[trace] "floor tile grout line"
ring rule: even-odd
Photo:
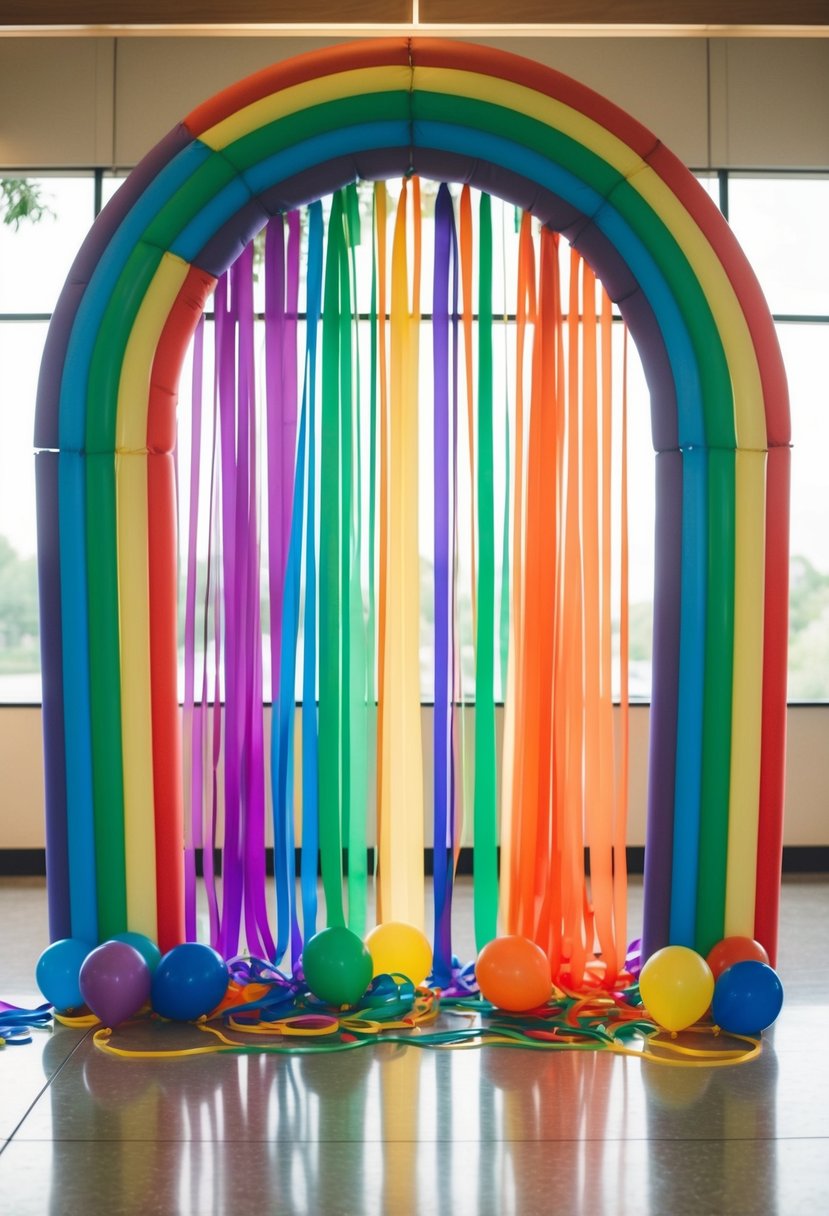
[[[89,1036],[87,1031],[78,1041],[61,1062],[57,1069],[46,1080],[44,1085],[38,1092],[8,1137],[0,1148],[0,1157],[16,1136],[38,1103],[65,1067]],[[54,1137],[49,1141],[41,1142],[54,1142]]]
[[[489,1138],[452,1136],[451,1144],[477,1144],[482,1145],[511,1144],[595,1144],[771,1144],[809,1142],[829,1142],[829,1132],[821,1135],[793,1136],[599,1136],[545,1138],[541,1137],[507,1137]],[[152,1137],[141,1138],[133,1137],[31,1136],[17,1139],[17,1144],[257,1144],[281,1145],[285,1148],[311,1147],[311,1145],[342,1144],[346,1145],[377,1144],[441,1144],[435,1139],[414,1138],[410,1139],[354,1139],[329,1137],[325,1139],[251,1139],[247,1137],[232,1138],[228,1136],[190,1138]]]

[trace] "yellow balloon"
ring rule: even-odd
[[[374,977],[381,974],[402,974],[411,980],[416,986],[422,984],[432,969],[432,950],[427,938],[419,929],[401,922],[388,922],[379,925],[368,934],[364,942],[372,957]]]
[[[654,1021],[667,1030],[676,1032],[691,1026],[703,1016],[710,1005],[714,989],[713,974],[705,959],[690,948],[676,945],[663,948],[649,958],[642,969],[639,979],[640,994],[645,1007]]]

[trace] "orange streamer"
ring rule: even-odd
[[[538,312],[533,351],[528,440],[525,453],[522,372],[527,324],[534,304],[529,295],[530,251],[523,226],[519,246],[519,302],[517,310],[517,369],[512,612],[505,732],[504,798],[512,802],[504,824],[511,825],[511,844],[503,837],[510,886],[503,905],[508,930],[532,937],[548,952],[553,978],[580,990],[585,984],[605,988],[615,984],[624,957],[626,881],[624,856],[627,806],[627,558],[626,413],[622,409],[621,560],[622,699],[615,765],[612,693],[612,446],[611,305],[603,291],[598,315],[596,277],[574,250],[570,255],[570,286],[566,324],[561,310],[557,237],[542,230]],[[591,875],[589,889],[584,866],[585,843],[589,848]]]
[[[522,769],[525,732],[521,686],[523,628],[523,564],[525,503],[524,472],[524,398],[525,358],[528,325],[536,325],[536,288],[535,255],[532,233],[532,218],[529,213],[523,213],[520,227],[516,319],[516,348],[513,503],[512,573],[509,648],[502,759],[501,832],[501,915],[505,925],[514,926],[517,921],[517,887],[513,880],[513,845],[515,826],[518,820],[516,809],[520,804],[520,774]]]
[[[375,237],[377,245],[377,324],[379,427],[379,561],[378,578],[379,588],[378,621],[378,688],[376,766],[376,843],[375,858],[379,859],[382,846],[382,823],[379,811],[381,803],[383,743],[383,708],[385,688],[386,656],[386,607],[387,585],[386,564],[388,521],[388,446],[389,442],[388,411],[387,304],[387,194],[385,181],[375,183]],[[376,885],[376,914],[378,922],[382,922],[383,910],[381,885]]]
[[[473,632],[473,648],[477,635],[476,629],[477,619],[477,555],[475,490],[476,486],[475,469],[474,386],[473,329],[474,306],[473,295],[473,234],[470,186],[464,185],[460,200],[459,244],[462,297],[461,318],[464,343],[467,409],[468,450],[470,481],[471,593]]]

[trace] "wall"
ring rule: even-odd
[[[693,168],[829,168],[829,39],[608,38],[522,37],[483,40],[536,58],[582,80],[609,97],[657,132],[669,148]],[[0,38],[0,166],[11,168],[130,167],[188,110],[220,88],[277,59],[323,45],[334,40],[261,36],[228,38],[161,37],[105,38]],[[0,708],[0,848],[30,848],[43,846],[40,711],[34,708]],[[785,842],[790,845],[829,844],[829,747],[829,707],[794,707],[789,709],[789,758]],[[640,707],[632,711],[630,844],[643,844],[648,710]]]
[[[656,132],[677,155],[693,168],[829,167],[829,38],[569,38],[516,36],[481,41],[535,57],[599,90]],[[12,167],[130,167],[195,104],[245,75],[281,58],[330,43],[333,39],[261,36],[228,38],[159,37],[103,38],[0,38],[0,164]]]
[[[44,847],[42,752],[40,710],[36,707],[0,708],[0,849],[28,849]],[[791,706],[788,712],[788,756],[784,844],[791,846],[829,845],[829,746],[829,706]],[[631,714],[629,845],[645,845],[646,786],[649,709],[645,706],[632,706]],[[428,709],[423,710],[425,789],[431,788],[431,729]],[[472,745],[471,729],[467,738],[467,749]]]

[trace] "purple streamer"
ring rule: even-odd
[[[284,526],[283,543],[286,559],[292,520],[294,485],[296,474],[296,457],[298,374],[298,354],[297,339],[299,296],[301,232],[299,211],[294,211],[288,214],[288,248],[287,311],[285,323],[283,371],[285,386],[284,401],[287,407],[283,415],[283,498]],[[302,941],[297,912],[295,874],[295,848],[292,805],[287,818],[288,836],[288,861],[290,869],[289,896],[291,908],[291,955],[295,965],[299,965],[302,948]]]
[[[450,981],[452,965],[451,934],[451,908],[453,877],[451,859],[453,843],[451,827],[453,788],[451,769],[452,745],[452,680],[451,629],[449,431],[449,274],[451,265],[457,279],[457,246],[452,198],[444,183],[439,189],[435,211],[435,253],[433,307],[434,393],[434,524],[435,668],[433,731],[434,749],[434,880],[435,932],[434,955],[436,981],[442,986]]]
[[[233,271],[218,281],[216,291],[216,356],[215,373],[218,385],[221,471],[222,565],[223,570],[225,723],[224,774],[224,800],[225,824],[222,862],[223,868],[222,916],[220,952],[227,958],[237,952],[241,920],[243,876],[241,848],[240,799],[238,757],[239,747],[237,709],[238,627],[235,597],[237,540],[235,527],[237,495],[236,459],[236,337],[238,314],[238,294]]]
[[[233,285],[238,297],[239,353],[238,366],[237,472],[235,525],[237,569],[233,594],[238,615],[240,652],[238,656],[236,734],[239,745],[239,789],[244,858],[243,888],[246,937],[249,949],[258,955],[274,952],[264,896],[264,814],[265,808],[262,691],[262,673],[256,456],[255,376],[253,297],[253,248],[250,244],[234,266]]]
[[[196,941],[196,918],[195,847],[200,834],[201,814],[201,778],[200,751],[196,750],[194,705],[196,588],[197,574],[197,542],[203,385],[203,317],[199,322],[194,339],[192,385],[191,448],[187,563],[185,604],[183,734],[190,747],[190,806],[185,808],[184,888],[185,904],[185,936],[187,941]]]

